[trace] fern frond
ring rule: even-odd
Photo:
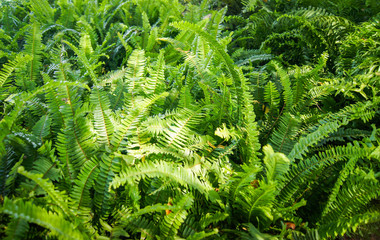
[[[242,166],[243,170],[242,172],[239,172],[231,178],[227,186],[225,186],[228,193],[229,194],[228,198],[234,201],[239,193],[245,188],[250,185],[252,181],[256,179],[256,177],[257,173],[261,171],[261,167],[255,165],[251,165],[247,166],[248,165],[244,165]]]
[[[78,58],[88,72],[94,84],[97,84],[98,82],[98,78],[96,74],[95,73],[95,69],[99,66],[96,64],[91,64],[83,49],[79,49],[68,41],[63,41],[63,43],[67,44],[75,53],[78,57]]]
[[[366,213],[361,213],[348,217],[342,217],[335,221],[326,223],[322,223],[322,224],[318,229],[319,234],[322,239],[330,238],[334,238],[338,236],[343,236],[346,232],[351,231],[356,231],[357,228],[362,225],[372,223],[378,223],[380,220],[380,212],[364,212]]]
[[[374,172],[366,173],[356,169],[349,177],[345,183],[337,196],[335,201],[329,203],[329,210],[324,213],[326,214],[322,216],[321,222],[325,223],[329,222],[333,222],[338,220],[342,217],[349,217],[355,214],[360,213],[360,209],[363,209],[372,199],[376,199],[379,195],[380,191],[380,185],[378,181],[374,176]],[[352,163],[348,163],[349,168]]]
[[[35,20],[33,24],[31,27],[30,33],[26,37],[25,52],[32,57],[32,61],[28,64],[28,76],[29,78],[27,83],[25,78],[24,80],[23,78],[22,88],[23,86],[24,90],[29,90],[34,88],[32,84],[40,83],[41,82],[37,81],[39,78],[41,64],[42,44],[42,35],[40,27],[41,26]]]
[[[41,178],[44,176],[41,174],[36,174],[26,171],[25,170],[22,166],[18,168],[18,173],[19,173],[37,183],[49,196],[53,201],[54,203],[58,205],[60,209],[64,212],[67,217],[73,217],[73,213],[70,211],[68,206],[66,200],[68,197],[62,192],[58,192],[52,182],[51,182],[47,179]]]
[[[24,219],[18,218],[20,219],[12,219],[10,223],[8,225],[6,231],[6,233],[7,237],[3,239],[5,240],[22,240],[26,236],[29,229],[29,225],[27,221]]]
[[[161,142],[162,146],[168,147],[172,146],[179,149],[184,148],[189,141],[190,141],[191,135],[190,136],[191,131],[190,130],[195,128],[200,122],[204,114],[202,113],[203,107],[199,107],[196,111],[184,108],[174,116],[174,120],[171,125],[169,129],[164,130],[164,137]]]
[[[185,239],[190,240],[198,240],[207,238],[214,235],[218,234],[218,232],[219,232],[217,228],[215,228],[210,232],[203,231],[195,233],[191,235],[187,238]]]
[[[236,200],[235,205],[240,209],[238,210],[244,213],[243,218],[248,222],[257,220],[261,224],[265,224],[269,219],[273,218],[272,213],[271,214],[273,203],[275,202],[276,192],[276,187],[274,183],[267,184],[263,182],[260,182],[260,186],[257,188],[253,188],[253,186],[249,186],[238,194]]]
[[[62,97],[64,98],[66,104],[61,107],[61,111],[65,119],[65,127],[59,137],[59,145],[58,149],[62,157],[63,156],[68,155],[70,159],[71,164],[75,167],[77,173],[85,162],[90,160],[93,151],[92,140],[93,135],[89,128],[88,119],[84,117],[86,109],[82,104],[80,100],[80,96],[77,90],[66,85],[61,89],[62,93]]]
[[[127,118],[122,119],[120,128],[115,132],[111,140],[111,143],[114,149],[115,150],[119,149],[120,146],[123,145],[124,139],[132,130],[136,129],[136,127],[142,117],[146,112],[149,107],[156,101],[161,98],[168,96],[168,93],[165,92],[158,95],[155,95],[149,98],[147,98],[140,102],[136,106],[136,108],[131,110],[129,115],[125,117]]]
[[[309,151],[308,147],[310,147],[316,144],[321,140],[326,137],[331,133],[336,131],[340,127],[342,123],[341,123],[337,121],[332,121],[334,122],[328,122],[324,124],[320,125],[320,126],[316,131],[309,134],[305,136],[300,138],[299,140],[294,146],[292,150],[289,154],[288,156],[290,160],[298,159],[302,159],[302,155],[308,152]]]
[[[212,189],[211,186],[208,182],[202,182],[195,176],[193,172],[180,166],[174,164],[170,164],[164,161],[161,161],[156,163],[146,162],[139,165],[134,166],[121,171],[120,175],[115,177],[109,187],[117,188],[120,186],[125,185],[128,181],[137,180],[147,177],[165,177],[169,178],[183,186],[188,186],[191,188],[196,189],[203,194],[206,193]]]
[[[244,122],[244,126],[246,130],[246,143],[247,147],[246,160],[253,163],[253,162],[257,161],[259,153],[258,153],[261,147],[258,136],[259,136],[259,133],[256,121],[256,115],[254,111],[253,104],[253,100],[247,84],[247,81],[243,74],[241,70],[239,70],[238,75],[241,81],[242,97],[241,95],[242,101],[242,105],[243,105],[241,109],[243,122]]]
[[[277,240],[278,238],[274,236],[264,233],[260,232],[252,223],[248,223],[243,225],[247,230],[243,232],[241,231],[238,233],[239,237],[243,240],[259,239],[268,240]]]
[[[96,179],[99,172],[99,163],[93,159],[90,161],[86,162],[75,180],[75,184],[70,195],[74,209],[79,211],[84,214],[88,211],[91,206],[92,200],[90,191],[94,184],[95,179]]]
[[[112,201],[111,203],[112,193],[109,191],[112,180],[113,181],[117,178],[113,177],[120,171],[121,166],[120,159],[116,157],[112,156],[107,156],[105,153],[99,163],[99,172],[96,178],[96,183],[94,187],[95,191],[94,198],[94,204],[96,208],[96,212],[100,218],[106,217],[109,213],[111,207]]]
[[[29,63],[33,58],[33,57],[29,55],[19,54],[15,57],[15,59],[4,64],[2,66],[0,73],[0,89],[2,92],[2,88],[6,87],[6,84],[8,79],[11,75],[13,71],[22,66]]]
[[[71,222],[65,220],[63,217],[52,212],[48,212],[43,208],[34,205],[30,202],[24,202],[20,199],[13,201],[5,197],[4,203],[1,209],[2,212],[10,215],[16,219],[22,219],[35,224],[39,225],[52,231],[53,234],[61,237],[64,239],[70,239],[74,240],[89,239],[89,236],[87,236],[83,233],[78,230]]]
[[[279,187],[280,193],[278,197],[279,201],[284,202],[288,202],[297,191],[299,189],[305,184],[307,184],[311,176],[316,173],[318,169],[322,169],[333,164],[338,161],[344,160],[353,157],[358,158],[368,156],[372,150],[369,148],[365,148],[355,145],[350,144],[346,146],[338,146],[334,148],[327,150],[323,152],[319,152],[318,155],[313,155],[311,158],[305,159],[292,166],[290,170],[285,176],[283,181]]]
[[[50,6],[48,1],[46,0],[31,0],[31,9],[36,16],[37,18],[40,22],[44,22],[48,24],[50,24],[54,22],[54,9]]]
[[[128,221],[127,225],[126,223],[125,225],[127,229],[134,233],[139,232],[140,232],[143,237],[150,240],[156,239],[156,235],[158,231],[158,230],[155,223],[153,221],[147,220],[149,219],[142,217],[138,217],[140,218],[135,219],[132,221]]]
[[[268,183],[274,181],[282,179],[283,175],[288,171],[289,167],[290,161],[284,154],[280,153],[275,153],[273,149],[270,145],[268,145],[263,147],[263,151],[265,155],[263,161],[266,167],[266,173],[265,175]]]
[[[340,191],[340,189],[343,184],[345,180],[353,169],[354,169],[355,165],[358,160],[358,158],[354,157],[352,157],[346,164],[342,170],[340,171],[339,176],[334,185],[327,201],[325,208],[323,209],[322,216],[325,216],[330,210],[331,205],[334,203]]]
[[[111,116],[110,103],[108,98],[103,90],[99,88],[94,88],[90,97],[90,101],[94,106],[93,115],[94,113],[94,127],[98,135],[97,141],[102,144],[108,144],[110,147],[110,143],[114,130],[114,128],[110,118]]]
[[[186,210],[190,208],[193,203],[194,200],[190,193],[182,196],[180,196],[179,199],[175,199],[173,205],[176,205],[178,209],[177,211],[174,211],[166,215],[160,225],[160,235],[163,237],[171,237],[176,236],[181,225],[184,221],[187,216],[187,212]]]
[[[160,93],[164,90],[165,78],[164,69],[165,71],[165,64],[164,55],[165,51],[161,50],[159,55],[157,61],[155,69],[154,69],[151,77],[147,79],[146,84],[145,82],[144,90],[147,95],[151,94]]]
[[[210,46],[217,55],[222,59],[228,70],[232,78],[236,93],[238,107],[241,103],[242,90],[241,89],[241,80],[239,75],[234,66],[233,61],[230,57],[225,51],[225,50],[221,44],[212,36],[201,28],[200,26],[187,22],[181,21],[183,22],[175,22],[171,24],[173,26],[178,29],[184,30],[191,31],[197,34],[206,40],[210,45]],[[237,112],[240,114],[240,111]]]
[[[272,144],[275,150],[276,151],[288,154],[292,151],[293,147],[296,142],[296,137],[298,133],[300,126],[301,122],[300,119],[293,115],[289,113],[286,113],[280,117],[277,129],[274,131],[270,139],[270,143]]]
[[[280,101],[280,95],[275,85],[272,81],[268,81],[268,82],[265,87],[264,92],[264,98],[265,102],[269,104],[270,111],[271,109],[275,110],[278,108]]]
[[[145,73],[145,63],[146,65],[145,51],[143,50],[134,50],[130,56],[128,60],[128,67],[126,71],[126,75],[125,76],[128,83],[128,89],[129,91],[132,95],[139,90],[143,86],[140,86],[140,78],[142,78]]]
[[[284,90],[283,95],[284,95],[285,107],[285,112],[289,112],[290,110],[293,106],[293,97],[294,99],[293,91],[291,87],[291,83],[289,77],[287,73],[280,64],[274,61],[274,62],[271,63],[274,67],[276,70],[280,78],[282,86],[283,86]]]
[[[45,115],[40,118],[40,119],[35,125],[32,130],[34,135],[40,139],[42,141],[44,137],[48,136],[50,134],[50,130],[51,120],[49,117],[49,115]]]

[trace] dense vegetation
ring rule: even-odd
[[[380,218],[379,194],[380,190],[380,110],[380,5],[378,0],[261,0],[189,1],[167,0],[1,0],[0,8],[0,238],[9,239],[331,239],[344,236],[369,238],[370,234],[377,232]]]

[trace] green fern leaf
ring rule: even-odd
[[[94,113],[94,127],[97,132],[98,136],[97,142],[107,144],[110,146],[111,139],[114,131],[113,125],[111,121],[111,116],[110,103],[108,98],[103,90],[99,89],[93,89],[90,97],[90,101],[94,106],[93,115]]]
[[[108,156],[104,154],[101,161],[99,163],[99,173],[96,179],[96,183],[94,187],[95,191],[94,198],[94,204],[96,208],[96,212],[100,218],[106,217],[110,213],[111,205],[111,201],[112,193],[109,191],[111,182],[115,179],[114,177],[120,170],[121,166],[120,159],[112,156]]]
[[[23,87],[24,90],[29,90],[34,88],[34,84],[40,83],[40,81],[38,81],[40,73],[41,62],[42,44],[42,34],[40,29],[40,25],[35,21],[31,27],[30,34],[28,34],[26,40],[25,51],[28,55],[32,56],[32,60],[28,65],[28,75],[29,79],[23,79],[22,83],[18,83]]]
[[[27,221],[24,219],[18,218],[20,219],[12,219],[7,228],[6,231],[7,237],[3,239],[5,240],[22,240],[26,236],[29,229],[29,225]]]
[[[86,162],[78,175],[77,179],[75,180],[75,184],[70,195],[74,209],[79,211],[83,214],[86,214],[90,209],[92,201],[91,195],[90,191],[94,184],[95,179],[96,179],[99,172],[99,163],[93,159],[90,161]]]
[[[4,203],[1,209],[2,213],[8,214],[17,219],[21,219],[41,226],[50,230],[56,235],[62,237],[63,239],[78,240],[85,239],[89,239],[89,236],[87,236],[83,233],[78,230],[73,224],[66,220],[61,216],[51,212],[47,212],[45,209],[34,205],[30,202],[24,202],[20,199],[13,201],[5,197]]]
[[[35,125],[32,130],[34,135],[40,139],[43,140],[43,138],[49,135],[50,134],[50,130],[51,120],[49,117],[49,115],[44,115],[46,116],[42,116],[38,122]]]
[[[173,204],[177,206],[180,209],[178,210],[170,213],[165,216],[161,224],[160,225],[160,232],[162,237],[172,237],[176,236],[181,225],[184,221],[187,216],[187,212],[186,209],[190,208],[193,202],[193,198],[190,194],[186,194],[186,195],[181,196],[181,198],[175,200]]]
[[[71,217],[74,218],[74,214],[70,211],[68,206],[66,200],[68,197],[63,193],[56,190],[54,184],[47,179],[44,179],[42,174],[37,174],[31,173],[25,170],[23,166],[22,166],[18,168],[18,173],[19,173],[37,183],[49,196],[53,201],[54,203],[58,205],[60,209],[64,212],[67,217]]]
[[[202,182],[188,169],[178,166],[174,164],[170,164],[164,161],[156,163],[148,163],[148,162],[128,168],[122,171],[121,171],[120,175],[115,177],[109,187],[117,188],[122,185],[125,185],[128,181],[137,180],[146,177],[165,177],[169,178],[183,186],[188,186],[191,188],[196,189],[203,194],[206,193],[212,189],[208,182]]]
[[[18,54],[14,60],[10,61],[9,62],[2,65],[2,68],[0,72],[0,89],[2,92],[2,88],[6,87],[7,80],[8,80],[12,73],[14,71],[18,68],[28,63],[34,58],[29,55],[19,54]]]
[[[161,98],[168,96],[168,93],[165,92],[158,95],[155,95],[142,101],[137,104],[136,103],[136,108],[131,110],[129,115],[121,121],[121,125],[117,131],[116,130],[111,140],[111,143],[114,149],[115,150],[119,149],[120,145],[124,145],[124,139],[131,131],[135,130],[140,121],[144,114],[146,114],[148,108],[156,101]]]

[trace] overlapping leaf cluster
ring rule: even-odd
[[[378,44],[379,17],[372,13],[377,7],[376,3],[367,3],[372,19],[348,18],[353,9],[342,12],[328,5],[306,8],[306,1],[242,1],[243,14],[226,17],[227,9],[211,1],[194,2],[141,0],[125,1],[120,0],[80,1],[17,0],[0,2],[0,211],[0,237],[8,239],[265,239],[327,239],[357,231],[376,232],[370,228],[380,220],[378,200],[379,190],[380,133],[378,129],[380,76],[377,56]],[[251,15],[245,27],[225,30],[241,20],[245,13]]]

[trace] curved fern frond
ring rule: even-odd
[[[250,93],[246,78],[244,76],[241,70],[237,71],[241,82],[242,97],[241,95],[242,101],[241,99],[242,106],[241,110],[242,114],[242,118],[246,132],[246,143],[247,149],[246,156],[246,160],[252,163],[258,160],[259,152],[261,145],[258,137],[259,133],[256,121],[256,115],[254,111],[253,105],[253,101],[251,93]]]
[[[340,191],[340,189],[348,175],[354,168],[356,163],[358,160],[358,158],[354,157],[352,157],[346,164],[344,168],[340,171],[339,176],[335,183],[327,202],[325,207],[322,213],[322,217],[326,215],[330,210],[331,205],[334,203]]]
[[[265,155],[264,159],[263,161],[266,167],[266,178],[268,183],[274,181],[282,179],[283,175],[288,171],[290,163],[290,161],[284,154],[280,153],[275,153],[273,149],[270,145],[268,145],[263,147],[263,151]]]
[[[147,109],[156,101],[161,98],[168,96],[168,92],[165,92],[158,95],[155,95],[149,98],[147,98],[137,104],[135,108],[131,110],[129,115],[126,116],[126,118],[122,119],[121,124],[119,128],[114,134],[111,140],[111,143],[114,149],[115,150],[119,149],[123,142],[125,142],[124,139],[132,130],[136,129],[136,128],[144,114],[146,114]]]
[[[114,130],[114,128],[110,118],[111,113],[109,100],[104,91],[98,88],[97,89],[93,89],[90,97],[90,101],[94,106],[93,115],[94,113],[94,127],[97,132],[98,136],[97,141],[102,144],[108,144],[110,147],[110,143]]]
[[[129,91],[132,95],[132,102],[133,100],[133,95],[139,90],[141,90],[141,79],[145,73],[145,63],[146,65],[145,51],[143,50],[134,50],[130,56],[128,60],[128,68],[127,68],[125,77],[128,84],[128,89]]]
[[[316,131],[311,133],[304,137],[301,137],[297,143],[294,146],[292,150],[289,154],[288,156],[290,160],[298,159],[302,159],[302,155],[308,152],[310,150],[307,148],[316,144],[321,140],[326,137],[331,133],[337,131],[337,130],[342,124],[343,123],[336,121],[332,121],[334,122],[328,122],[324,124],[321,125]]]
[[[92,144],[92,138],[93,134],[89,128],[88,119],[84,115],[87,110],[80,100],[80,96],[77,90],[66,85],[60,89],[62,92],[62,96],[66,104],[61,107],[61,111],[65,119],[65,127],[59,137],[59,144],[58,149],[62,157],[68,155],[70,159],[71,164],[75,167],[76,172],[78,172],[85,162],[89,161],[91,157],[94,148]]]
[[[307,184],[311,176],[316,173],[318,169],[322,169],[333,164],[338,161],[353,157],[357,158],[364,157],[368,156],[372,150],[369,148],[365,148],[355,145],[350,144],[346,146],[338,146],[334,148],[327,150],[323,152],[319,152],[318,155],[314,155],[310,158],[301,161],[291,167],[290,171],[286,174],[284,179],[279,186],[280,193],[278,198],[281,202],[285,202],[289,201],[296,192],[300,188],[305,184]]]
[[[99,63],[98,65],[94,64],[91,64],[83,49],[79,49],[68,41],[62,41],[66,44],[75,52],[81,62],[88,72],[94,84],[96,84],[98,83],[98,79],[96,74],[95,73],[95,69],[98,67]]]
[[[264,98],[265,102],[269,104],[269,107],[272,111],[272,109],[276,110],[278,108],[280,101],[280,95],[275,85],[272,81],[268,81],[268,82],[265,87],[264,94]]]
[[[145,84],[144,89],[144,90],[147,95],[151,94],[160,93],[164,90],[165,78],[164,69],[165,71],[165,64],[164,55],[165,51],[161,50],[158,57],[155,69],[153,71],[150,78],[148,78]]]
[[[241,102],[242,91],[241,86],[241,80],[239,75],[233,63],[233,61],[230,57],[226,52],[223,46],[212,36],[201,28],[201,27],[195,24],[190,23],[188,22],[183,21],[179,22],[175,22],[170,24],[178,29],[183,30],[191,31],[195,33],[205,39],[210,45],[210,46],[215,52],[223,61],[227,68],[232,78],[236,93],[237,101],[237,105],[240,106]],[[240,111],[237,112],[240,114]]]
[[[243,188],[245,188],[251,184],[251,182],[255,180],[256,178],[257,173],[261,171],[262,170],[260,166],[255,165],[251,165],[247,166],[248,165],[244,165],[242,166],[243,170],[242,172],[239,172],[235,175],[229,180],[229,184],[224,187],[228,188],[226,189],[229,194],[228,198],[234,201],[239,193],[240,192],[241,192]]]
[[[42,35],[41,31],[40,26],[37,21],[34,21],[33,25],[31,27],[31,32],[27,36],[25,48],[25,52],[32,57],[32,61],[28,64],[28,76],[29,78],[27,83],[25,78],[23,81],[23,86],[24,90],[29,90],[34,88],[33,84],[40,83],[38,80],[39,73],[41,65],[42,41]]]
[[[120,159],[116,157],[112,156],[108,156],[104,154],[101,161],[99,163],[99,172],[96,179],[96,183],[94,187],[95,191],[94,198],[94,204],[96,208],[99,217],[101,218],[106,217],[109,213],[111,206],[111,200],[112,194],[109,190],[111,185],[115,181],[116,177],[114,177],[120,170],[121,166]]]
[[[378,223],[380,220],[380,212],[364,212],[366,213],[357,214],[353,216],[343,218],[339,218],[338,220],[332,222],[324,223],[318,228],[318,232],[321,238],[321,239],[332,238],[339,236],[343,236],[346,232],[351,231],[356,231],[357,228],[362,225],[372,223]]]
[[[52,182],[51,182],[47,179],[41,178],[44,176],[41,174],[37,174],[31,173],[25,170],[23,166],[22,166],[18,168],[18,173],[19,173],[37,183],[49,196],[53,201],[54,203],[58,205],[60,209],[64,212],[67,217],[73,217],[73,213],[70,211],[68,206],[66,200],[68,197],[62,192],[58,192],[55,188]]]
[[[64,239],[76,240],[89,239],[90,237],[86,235],[77,229],[71,222],[67,221],[61,216],[51,212],[46,211],[45,209],[34,205],[30,202],[24,202],[20,199],[13,201],[5,197],[4,203],[1,209],[2,212],[10,215],[16,219],[22,219],[35,224],[39,225],[52,231],[53,234],[61,237]]]
[[[96,179],[99,172],[99,163],[93,159],[90,161],[86,162],[77,177],[75,181],[75,186],[74,186],[70,195],[74,206],[74,209],[79,211],[84,214],[88,211],[91,206],[92,200],[90,191],[94,184],[95,179]]]
[[[181,225],[184,221],[187,216],[187,212],[186,210],[190,208],[193,203],[194,200],[191,194],[186,194],[177,199],[175,199],[173,205],[177,206],[178,210],[170,213],[166,215],[160,225],[160,235],[163,237],[171,237],[176,236]]]
[[[12,72],[23,65],[27,64],[34,58],[30,55],[18,54],[15,59],[6,63],[2,65],[2,68],[0,72],[0,89],[1,91],[3,87],[6,87],[6,84],[9,77],[11,76]]]
[[[212,190],[211,185],[207,182],[201,182],[194,174],[190,169],[186,169],[177,165],[168,163],[164,161],[159,161],[161,162],[153,163],[145,162],[135,166],[127,168],[121,171],[120,175],[115,177],[109,187],[117,188],[120,186],[124,185],[128,182],[134,180],[138,180],[142,178],[149,177],[165,177],[169,178],[178,183],[184,186],[188,186],[191,188],[195,189],[204,194],[211,190]]]
[[[286,154],[289,154],[292,150],[294,146],[298,133],[301,123],[300,119],[296,116],[293,115],[289,113],[286,113],[280,117],[277,129],[274,131],[270,139],[270,142],[273,146],[275,150]]]
[[[161,142],[162,146],[169,147],[173,146],[174,147],[180,149],[185,147],[191,139],[190,130],[195,128],[200,122],[200,121],[204,115],[202,111],[205,107],[201,107],[194,111],[189,109],[183,108],[178,114],[174,115],[174,120],[171,125],[169,129],[164,130],[164,137]]]
[[[291,87],[291,83],[289,77],[287,73],[278,62],[273,61],[271,64],[276,70],[280,78],[282,86],[283,86],[284,90],[283,95],[284,93],[285,108],[285,112],[289,112],[290,110],[293,106],[293,97],[294,99],[293,91]]]
[[[43,22],[50,24],[54,22],[54,9],[52,8],[47,0],[31,0],[31,9],[35,15],[37,19],[38,20],[42,23]]]
[[[271,211],[272,211],[272,206],[275,200],[276,194],[276,187],[273,183],[268,184],[261,182],[259,188],[253,188],[253,186],[250,186],[238,193],[235,204],[239,207],[239,211],[244,213],[243,219],[249,222],[257,220],[261,224],[266,222],[268,218],[269,219],[273,218]]]
[[[48,136],[50,134],[50,130],[51,120],[49,117],[49,115],[45,115],[40,118],[40,119],[35,125],[32,130],[34,135],[40,139],[42,141],[44,137]]]
[[[12,219],[10,223],[8,225],[6,231],[7,237],[3,239],[5,240],[21,240],[26,236],[29,229],[29,225],[27,221],[24,219],[19,218],[17,219]]]
[[[349,217],[356,214],[368,204],[369,204],[372,199],[376,199],[380,193],[380,185],[378,181],[374,176],[374,172],[366,173],[357,169],[350,176],[345,183],[337,196],[333,202],[329,202],[329,210],[322,216],[321,223],[333,222],[338,220],[343,217]],[[353,163],[348,163],[349,167]]]

